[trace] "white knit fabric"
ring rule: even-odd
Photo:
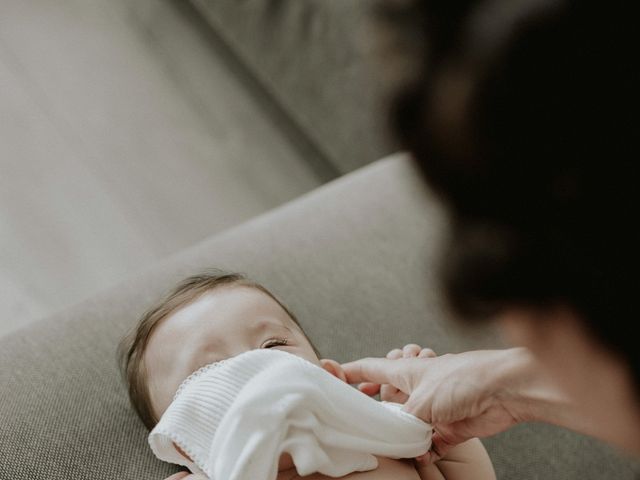
[[[297,356],[275,349],[260,349],[250,351],[224,361],[208,365],[191,374],[179,387],[172,402],[148,438],[152,450],[159,459],[186,466],[192,471],[213,480],[276,480],[280,454],[284,452],[291,454],[298,474],[302,476],[317,472],[333,477],[341,477],[353,472],[371,470],[377,467],[376,455],[394,458],[411,458],[425,453],[430,448],[431,426],[401,410],[399,405],[372,399],[336,378],[321,368]],[[192,463],[178,453],[172,442],[176,444],[192,458]]]

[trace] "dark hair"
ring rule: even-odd
[[[411,52],[415,70],[394,95],[390,116],[393,130],[404,146],[409,149],[429,185],[441,197],[451,213],[452,226],[441,273],[445,293],[455,312],[467,318],[487,318],[512,305],[542,308],[563,304],[576,312],[592,334],[627,362],[640,388],[640,349],[637,344],[638,315],[635,303],[639,270],[636,251],[640,244],[635,224],[639,203],[637,93],[640,84],[637,48],[638,38],[635,16],[622,2],[553,1],[549,0],[465,1],[421,1],[385,2],[382,13],[393,30],[419,38],[423,48]]]
[[[290,309],[273,294],[263,286],[238,273],[225,272],[221,270],[213,269],[186,278],[153,305],[143,314],[134,327],[120,342],[118,348],[118,357],[121,373],[127,386],[131,404],[141,420],[148,429],[152,430],[159,420],[154,414],[152,407],[147,378],[147,371],[144,359],[144,355],[151,335],[160,322],[181,308],[196,300],[205,293],[224,286],[244,286],[256,289],[266,294],[278,303],[300,329],[304,333],[296,317]],[[308,340],[317,355],[320,356],[314,344]]]

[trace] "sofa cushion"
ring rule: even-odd
[[[0,478],[65,480],[70,478],[103,479],[161,479],[177,469],[154,459],[146,442],[146,431],[130,407],[118,373],[115,352],[118,341],[154,299],[186,276],[211,266],[244,272],[265,284],[288,303],[324,356],[343,361],[370,355],[383,355],[391,348],[414,342],[430,346],[440,353],[499,344],[491,330],[463,331],[445,318],[431,274],[444,224],[442,213],[424,190],[414,168],[402,156],[381,161],[330,183],[286,205],[191,248],[134,277],[115,288],[58,315],[0,339]],[[630,466],[597,442],[557,428],[524,425],[486,441],[500,478],[633,479]]]
[[[370,42],[366,37],[372,6],[376,0],[297,0],[293,1],[271,0],[192,0],[217,34],[261,83],[316,146],[341,173],[346,173],[389,153],[393,149],[384,129],[384,101],[382,97],[382,84],[369,54]]]

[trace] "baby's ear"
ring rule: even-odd
[[[322,368],[323,368],[330,373],[341,380],[346,383],[347,381],[345,373],[342,367],[339,363],[334,360],[328,359],[321,359],[320,361]]]

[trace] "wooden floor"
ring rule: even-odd
[[[317,175],[305,164],[290,143],[191,25],[159,0],[1,0],[0,15],[0,335],[78,301],[169,254],[293,198],[321,184]]]

